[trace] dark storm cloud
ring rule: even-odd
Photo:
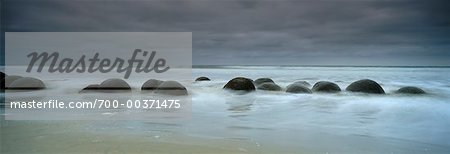
[[[8,0],[6,4],[6,31],[160,31],[193,32],[193,46],[194,64],[298,64],[302,65],[327,64],[350,65],[449,65],[450,53],[450,11],[445,6],[450,6],[450,2],[445,0],[424,1],[420,0],[386,0],[382,1],[362,0],[282,1],[212,1],[204,0],[182,1],[52,1],[14,1]]]

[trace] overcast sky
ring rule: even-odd
[[[116,32],[193,32],[193,64],[225,65],[445,65],[450,66],[450,0],[337,0],[257,1],[249,0],[233,1],[229,0],[155,1],[134,0],[130,1],[88,1],[82,0],[70,1],[66,0],[44,1],[18,0],[7,0],[1,5],[6,5],[6,9],[1,11],[7,16],[5,21],[6,31],[41,31]]]

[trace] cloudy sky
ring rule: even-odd
[[[35,0],[7,0],[2,2],[2,13],[5,18],[3,25],[7,31],[19,32],[26,31],[65,32],[69,31],[84,32],[193,32],[193,64],[224,65],[445,65],[450,66],[450,0],[445,0],[283,0],[279,1],[271,0],[260,1],[246,0],[214,0],[168,1],[158,0],[149,1],[139,0],[126,1],[118,0],[113,1],[59,0],[49,1]]]

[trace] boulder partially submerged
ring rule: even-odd
[[[40,80],[36,78],[28,77],[23,77],[15,80],[10,84],[7,87],[7,89],[16,90],[32,90],[45,89],[45,84]]]
[[[150,79],[148,80],[142,85],[141,90],[153,90],[157,89],[157,87],[163,83],[163,81],[154,79]]]
[[[257,86],[257,89],[261,90],[274,91],[280,91],[283,89],[280,86],[274,83],[266,82],[267,83],[263,83]]]
[[[259,85],[263,84],[264,83],[275,83],[272,79],[268,78],[259,78],[255,80],[254,83],[254,84],[258,86]]]
[[[291,93],[306,93],[308,94],[313,92],[307,87],[302,84],[294,83],[289,85],[288,85],[286,89],[286,92]]]
[[[326,81],[320,81],[318,82],[313,86],[312,91],[319,92],[337,92],[341,91],[340,87],[336,84],[332,82]]]
[[[397,93],[408,94],[425,94],[426,92],[420,88],[411,86],[406,86],[408,87],[403,87],[397,90]]]
[[[385,92],[381,86],[376,82],[372,80],[368,79],[361,79],[363,80],[359,80],[352,83],[346,88],[347,91],[358,92],[368,93],[377,94],[384,94]]]
[[[16,80],[22,78],[22,76],[12,75],[8,76],[6,76],[3,81],[4,81],[4,85],[7,90],[9,86],[9,85],[15,81]]]
[[[98,84],[93,84],[89,85],[86,87],[82,89],[82,91],[85,90],[99,90],[100,89],[100,85]]]
[[[99,84],[93,84],[89,85],[81,90],[80,92],[118,92],[127,91],[131,91],[131,88],[127,82],[121,79],[115,78],[110,78],[112,79],[108,79]]]
[[[159,85],[155,90],[154,92],[156,93],[170,95],[177,95],[175,96],[182,95],[188,95],[187,89],[180,83],[176,81],[165,81]]]
[[[311,84],[309,82],[305,81],[297,81],[293,83],[298,84],[300,84],[306,87],[311,87]]]
[[[194,81],[209,81],[211,80],[207,77],[199,77]]]
[[[113,79],[108,79],[104,81],[101,83],[99,88],[103,89],[114,90],[130,90],[131,88],[127,82],[121,79],[115,78],[111,78]]]
[[[236,77],[229,81],[223,88],[224,89],[235,90],[250,91],[254,91],[256,89],[254,85],[252,80],[247,78],[241,77]]]

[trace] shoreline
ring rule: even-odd
[[[295,143],[280,139],[290,138],[288,134],[267,134],[266,140],[254,139],[242,137],[236,137],[224,138],[200,136],[174,133],[156,135],[143,132],[124,132],[120,130],[100,132],[85,131],[94,121],[73,121],[65,122],[31,121],[10,122],[2,121],[1,131],[2,141],[2,148],[1,152],[8,153],[328,153],[346,153],[350,152],[369,153],[383,153],[394,152],[423,153],[427,152],[436,153],[445,153],[446,147],[442,145],[436,145],[398,139],[374,137],[355,135],[345,136],[322,133],[299,132],[303,137],[298,139]],[[12,146],[20,144],[21,148]],[[312,142],[315,137],[318,141]],[[354,146],[351,150],[347,148]]]
[[[260,147],[246,140],[236,139],[224,139],[193,136],[177,133],[154,135],[145,134],[144,132],[123,133],[123,131],[92,132],[84,130],[90,125],[88,121],[51,122],[33,121],[7,122],[2,120],[1,133],[3,143],[0,152],[11,153],[271,153],[269,149]],[[68,132],[60,132],[63,127]],[[20,143],[22,148],[14,147]]]

